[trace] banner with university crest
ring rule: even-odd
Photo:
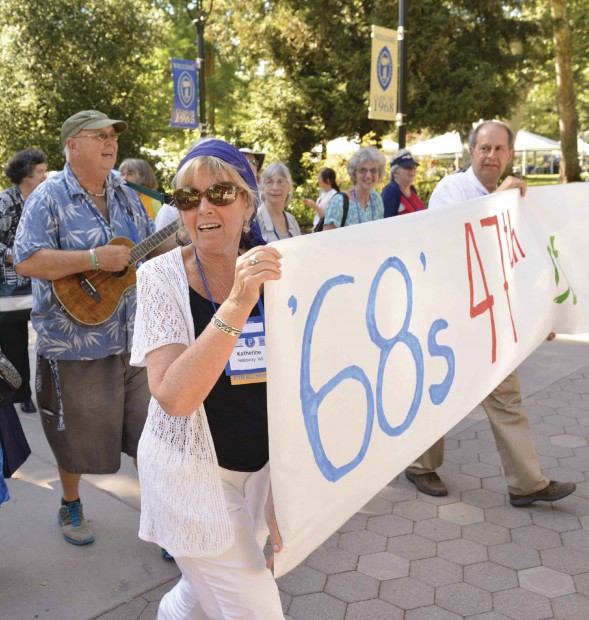
[[[186,129],[194,129],[198,127],[198,82],[196,65],[195,61],[176,59],[170,59],[172,67],[174,86],[174,106],[170,122],[170,126]]]

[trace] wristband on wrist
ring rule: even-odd
[[[95,271],[99,269],[99,265],[96,253],[96,249],[92,247],[89,251],[89,252],[91,256],[92,263],[92,267]]]
[[[237,329],[227,324],[223,321],[215,314],[214,314],[210,322],[218,329],[223,332],[227,334],[235,337],[239,337],[242,332],[242,330]]]

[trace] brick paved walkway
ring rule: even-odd
[[[300,566],[278,581],[286,617],[295,620],[458,620],[462,618],[533,620],[556,618],[564,620],[588,620],[589,614],[589,365],[533,394],[524,401],[533,429],[543,471],[549,478],[577,482],[577,493],[553,505],[539,504],[529,508],[514,508],[509,505],[507,491],[493,437],[484,412],[478,407],[447,436],[445,464],[439,472],[451,492],[445,498],[433,498],[417,492],[414,486],[403,478],[395,479]],[[97,618],[104,620],[155,620],[159,598],[175,584],[176,578]]]
[[[394,480],[294,571],[278,580],[286,617],[292,620],[446,620],[463,618],[529,620],[543,619],[588,620],[589,608],[589,338],[559,340],[544,344],[519,368],[525,399],[544,473],[554,479],[576,481],[577,493],[554,504],[521,509],[511,508],[491,431],[482,408],[472,411],[447,437],[445,463],[440,473],[450,489],[449,497],[436,499],[419,493],[405,478]],[[120,472],[112,476],[84,476],[81,489],[85,510],[97,534],[97,542],[85,548],[65,544],[55,519],[61,492],[54,461],[37,416],[19,414],[33,453],[9,484],[12,500],[0,508],[0,618],[10,620],[155,620],[160,599],[175,583],[179,573],[174,563],[162,561],[157,546],[138,540],[139,486],[131,460],[125,458]]]

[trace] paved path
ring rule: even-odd
[[[447,498],[432,498],[417,492],[404,478],[395,479],[300,566],[278,581],[286,617],[295,620],[457,620],[463,618],[533,620],[537,619],[588,620],[589,607],[589,339],[560,340],[542,345],[520,368],[526,407],[532,424],[543,471],[550,477],[577,482],[577,493],[555,504],[521,509],[511,508],[491,431],[481,407],[473,411],[448,436],[445,465],[439,471],[451,491]],[[139,489],[134,469],[128,458],[117,476],[86,476],[81,495],[98,537],[92,546],[77,548],[62,541],[55,519],[60,493],[55,468],[36,415],[20,415],[34,453],[9,485],[13,500],[0,509],[0,618],[12,620],[38,619],[47,620],[155,620],[159,598],[176,583],[178,572],[174,563],[161,560],[157,548],[137,539]]]

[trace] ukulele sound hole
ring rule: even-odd
[[[115,278],[121,278],[125,277],[128,273],[129,269],[127,268],[126,268],[123,270],[118,272],[114,272],[110,275]]]

